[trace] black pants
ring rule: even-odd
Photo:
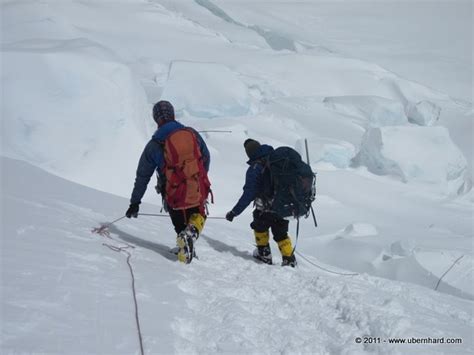
[[[257,232],[267,232],[270,228],[274,239],[277,242],[281,241],[288,237],[288,233],[289,221],[282,218],[277,215],[278,214],[267,212],[263,212],[258,210],[254,210],[253,215],[253,222],[250,224],[251,228]]]
[[[188,209],[182,210],[175,210],[171,209],[169,210],[169,214],[175,230],[177,234],[178,234],[185,229],[188,223],[190,216],[195,213],[200,213],[200,211],[199,207],[193,207]]]

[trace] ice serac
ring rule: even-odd
[[[356,153],[356,148],[351,143],[341,140],[325,138],[319,138],[308,141],[309,152],[311,152],[310,161],[312,163],[322,165],[326,168],[333,167],[333,168],[344,169],[349,167]],[[297,150],[305,160],[307,160],[304,140],[300,139],[296,141],[295,146]]]
[[[42,167],[61,176],[111,192],[119,192],[118,182],[111,182],[108,176],[120,173],[120,165],[103,164],[118,156],[123,161],[133,161],[139,153],[134,142],[141,142],[148,133],[144,118],[147,105],[144,91],[125,64],[112,51],[96,42],[83,38],[70,40],[34,39],[11,43],[4,46],[2,55],[4,71],[1,76],[4,95],[2,109],[4,154],[17,159],[21,159]],[[120,139],[129,142],[129,146],[122,145]]]
[[[377,96],[365,95],[361,96],[343,96],[327,97],[323,100],[326,106],[340,113],[360,118],[366,121],[368,125],[377,127],[408,124],[408,120],[403,106],[401,102],[395,100]]]
[[[185,111],[192,116],[205,118],[242,116],[248,113],[250,106],[250,97],[248,89],[242,81],[238,78],[237,74],[224,65],[215,63],[206,63],[194,62],[176,61],[171,64],[168,80],[167,79],[161,99],[169,100],[175,107],[176,111],[181,112]]]
[[[407,104],[406,109],[407,116],[409,121],[413,123],[417,124],[421,126],[431,126],[435,124],[439,120],[441,109],[440,107],[429,101],[424,100],[416,103],[411,103]]]
[[[464,184],[464,178],[467,165],[467,161],[459,149],[451,140],[447,129],[443,127],[424,127],[395,126],[391,127],[381,127],[369,129],[363,138],[360,151],[353,161],[356,165],[366,165],[369,171],[379,175],[391,175],[399,177],[403,182],[417,182],[431,185],[445,193],[456,193]]]

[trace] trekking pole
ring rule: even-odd
[[[312,215],[315,225],[315,227],[319,227],[318,226],[314,210],[312,206],[310,208]]]
[[[310,166],[309,152],[307,139],[305,137],[305,147],[307,160],[307,164]],[[318,226],[314,210],[311,204],[310,208],[315,226],[316,227]]]

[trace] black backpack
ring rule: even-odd
[[[267,193],[270,202],[270,209],[281,217],[293,217],[298,218],[302,216],[307,217],[311,210],[311,204],[315,199],[316,189],[315,185],[316,181],[316,176],[309,165],[303,161],[299,153],[289,147],[279,147],[272,152],[266,159],[265,170],[268,170],[270,174],[270,189]]]

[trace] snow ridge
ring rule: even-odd
[[[261,27],[257,25],[246,25],[240,22],[235,20],[231,17],[222,9],[218,6],[209,0],[195,0],[196,3],[210,11],[213,14],[219,18],[229,23],[252,30],[262,37],[271,48],[276,51],[287,50],[295,52],[297,51],[295,44],[293,40],[282,35],[274,31],[268,30]]]

